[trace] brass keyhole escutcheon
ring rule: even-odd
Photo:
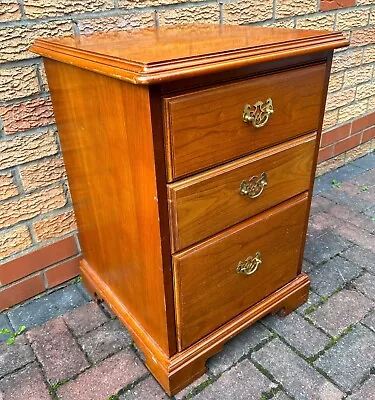
[[[245,123],[251,123],[256,128],[260,128],[267,124],[269,119],[270,115],[274,113],[273,103],[271,98],[268,98],[265,103],[259,100],[252,106],[249,104],[245,105],[243,112],[242,118]]]
[[[240,194],[248,197],[252,199],[256,198],[261,195],[264,189],[267,185],[268,183],[267,178],[267,174],[263,171],[260,176],[254,176],[247,181],[242,181],[240,185]]]
[[[238,264],[236,271],[241,274],[250,275],[254,273],[255,273],[262,261],[260,252],[256,252],[255,256],[253,257],[249,257],[244,261],[240,261]]]

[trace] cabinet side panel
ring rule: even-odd
[[[307,203],[308,211],[306,215],[305,227],[303,239],[302,248],[303,249],[305,248],[308,226],[314,185],[319,152],[322,132],[325,110],[325,108],[327,97],[329,81],[333,55],[333,51],[329,51],[331,52],[327,52],[327,57],[325,65],[325,74],[323,90],[322,95],[321,106],[319,112],[319,123],[317,131],[317,137],[313,159],[313,163],[311,171],[309,190],[308,202]],[[298,273],[302,273],[303,259],[304,254],[302,250],[300,257],[300,265]]]
[[[111,289],[132,315],[166,354],[173,352],[173,342],[168,340],[168,326],[163,273],[169,273],[163,269],[160,235],[158,202],[148,88],[131,84],[88,71],[46,59],[45,63],[48,80],[79,231],[79,236],[85,260]]]

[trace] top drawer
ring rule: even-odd
[[[164,99],[164,110],[166,141],[169,148],[167,152],[168,162],[168,181],[196,172],[300,135],[318,129],[320,110],[323,97],[325,73],[325,63],[254,78]],[[251,112],[255,110],[254,104],[260,101],[266,104],[267,98],[272,100],[273,112],[263,126],[257,128],[250,122],[246,123],[243,119],[244,107],[249,104]],[[267,118],[268,107],[256,123],[261,126]],[[261,112],[258,105],[257,116]]]

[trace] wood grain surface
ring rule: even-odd
[[[179,96],[165,97],[165,115],[166,137],[170,149],[168,179],[172,180],[208,168],[305,133],[315,131],[319,123],[319,115],[324,87],[325,63],[312,66],[254,78],[205,90],[201,90]],[[257,101],[265,102],[268,98],[272,99],[274,111],[265,127],[257,128],[242,121],[243,110],[246,104],[254,105]]]
[[[165,303],[172,303],[172,281],[170,265],[163,267],[158,201],[148,89],[143,86],[137,86],[88,71],[45,59],[45,65],[71,193],[78,226],[80,243],[87,262],[119,298],[139,324],[168,355],[176,352],[173,307],[166,310]]]
[[[232,318],[296,277],[298,272],[305,220],[307,205],[307,193],[294,198],[225,231],[214,237],[187,250],[173,256],[173,264],[175,280],[175,296],[179,350],[184,349]],[[250,256],[254,257],[257,251],[261,253],[262,262],[255,273],[249,276],[237,273],[236,269],[239,261],[243,261]]]
[[[332,50],[349,44],[348,40],[339,32],[334,32],[311,30],[297,30],[291,29],[209,24],[193,25],[183,25],[126,30],[77,36],[39,39],[32,45],[31,50],[43,56],[120,79],[126,80],[136,84],[158,84],[163,82],[226,71],[234,68],[313,53]]]
[[[309,189],[314,150],[316,145],[316,133],[285,143],[206,172],[168,185],[169,198],[172,251],[177,251],[204,239],[298,194]],[[248,180],[254,176],[260,177],[262,172],[266,172],[268,183],[259,197],[253,199],[240,194],[240,185],[243,180]]]

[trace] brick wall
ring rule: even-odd
[[[36,37],[74,34],[180,23],[204,23],[245,24],[297,28],[342,30],[351,40],[351,46],[336,53],[334,57],[321,146],[319,172],[338,166],[373,149],[375,144],[375,0],[254,0],[250,1],[148,0],[1,0],[0,9],[0,261],[0,309],[8,307],[76,276],[78,269],[79,250],[75,222],[46,79],[41,59],[29,52],[28,47]]]

